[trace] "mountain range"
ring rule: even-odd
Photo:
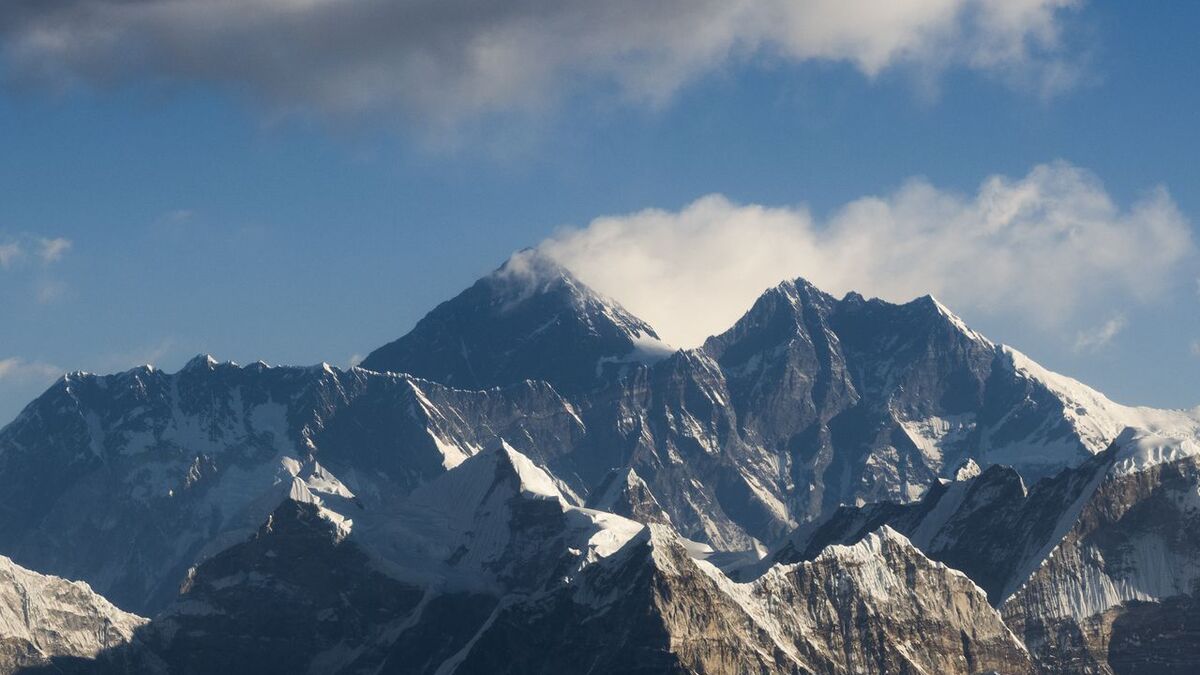
[[[148,366],[113,375],[67,374],[0,431],[0,552],[20,582],[0,590],[0,672],[214,673],[1188,673],[1200,671],[1200,419],[1196,412],[1127,407],[978,334],[931,296],[897,305],[851,293],[838,299],[797,278],[767,290],[732,328],[693,349],[674,350],[648,325],[537,251],[523,251],[352,368],[244,366],[200,356],[172,374]]]

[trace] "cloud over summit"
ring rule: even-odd
[[[827,61],[847,62],[869,77],[900,66],[935,74],[949,68],[966,68],[1051,90],[1070,79],[1062,51],[1063,13],[1078,0],[661,0],[513,0],[502,2],[451,0],[10,0],[0,5],[0,36],[7,76],[58,87],[73,82],[107,83],[139,78],[177,82],[213,82],[245,91],[277,108],[313,108],[326,113],[397,111],[424,119],[536,108],[587,86],[611,91],[636,102],[659,103],[692,80],[732,63]]]
[[[1032,322],[1057,331],[1091,324],[1096,314],[1111,314],[1114,307],[1149,302],[1178,280],[1194,250],[1189,224],[1164,189],[1155,189],[1128,206],[1117,205],[1094,175],[1068,163],[1038,165],[1022,178],[988,177],[973,195],[957,194],[916,178],[888,195],[863,197],[843,206],[827,220],[817,220],[804,208],[737,204],[718,194],[704,197],[677,211],[650,209],[626,215],[598,218],[585,227],[564,229],[542,244],[541,249],[573,270],[582,280],[614,298],[655,327],[668,343],[692,347],[732,324],[763,290],[782,280],[802,276],[835,295],[852,290],[900,302],[931,292],[956,309]]]

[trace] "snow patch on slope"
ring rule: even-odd
[[[1016,372],[1043,384],[1062,401],[1064,418],[1077,430],[1081,438],[1093,454],[1102,451],[1129,427],[1169,437],[1194,440],[1200,432],[1200,411],[1167,410],[1144,407],[1132,407],[1115,403],[1099,392],[1071,378],[1048,370],[1017,350],[1004,346],[1003,351],[1011,360]]]
[[[1110,475],[1118,476],[1138,472],[1157,465],[1200,455],[1200,432],[1187,435],[1175,433],[1129,429],[1116,440],[1120,448],[1117,458],[1110,470]]]
[[[413,491],[408,497],[381,514],[370,517],[357,539],[381,557],[381,566],[392,575],[462,588],[487,589],[540,573],[535,568],[549,568],[563,562],[561,569],[572,573],[618,550],[644,528],[641,524],[610,513],[576,507],[569,503],[549,473],[503,441],[500,446],[471,457],[455,468]]]

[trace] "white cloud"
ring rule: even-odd
[[[71,240],[60,237],[54,238],[43,238],[39,240],[39,256],[44,263],[52,263],[60,260],[66,252],[71,248],[72,244]]]
[[[38,361],[31,361],[16,357],[0,358],[0,381],[28,383],[36,383],[49,382],[62,373],[62,369],[50,364]]]
[[[826,61],[847,62],[870,78],[895,67],[908,67],[933,76],[948,68],[966,68],[1046,90],[1069,85],[1074,69],[1063,48],[1064,12],[1083,0],[616,0],[509,0],[501,3],[474,0],[74,0],[19,0],[0,5],[0,44],[13,76],[55,85],[77,81],[103,83],[138,78],[225,83],[253,93],[281,107],[312,106],[327,112],[401,109],[425,118],[527,109],[581,86],[598,86],[637,101],[659,103],[692,80],[733,63]]]
[[[1127,321],[1123,315],[1117,315],[1089,331],[1080,331],[1077,335],[1074,347],[1076,352],[1092,352],[1100,350],[1110,344],[1114,337],[1126,327]]]
[[[1194,254],[1190,227],[1165,190],[1157,188],[1126,208],[1117,205],[1091,173],[1062,162],[1037,166],[1022,178],[988,177],[974,195],[957,195],[916,178],[889,195],[864,197],[848,204],[820,223],[804,207],[771,207],[735,204],[719,194],[701,198],[679,211],[650,210],[595,220],[583,229],[564,229],[540,246],[595,288],[615,298],[656,327],[667,341],[680,346],[694,345],[731,325],[765,288],[798,275],[837,295],[853,290],[899,302],[930,292],[954,307],[980,314],[1007,315],[1061,332],[1089,315],[1152,300],[1176,280],[1183,262]]]
[[[27,255],[33,255],[44,264],[52,263],[61,260],[63,256],[72,246],[72,241],[62,237],[40,237],[30,234],[20,234],[0,245],[0,268],[7,269],[26,259]]]
[[[23,256],[24,252],[20,243],[16,242],[8,242],[10,243],[0,244],[0,268],[8,268]]]

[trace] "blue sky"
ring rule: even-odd
[[[847,53],[822,51],[821,37],[751,33],[742,17],[731,21],[748,47],[716,42],[713,51],[605,60],[610,42],[627,39],[620,21],[575,40],[600,66],[579,65],[574,44],[538,43],[558,60],[555,71],[539,74],[519,49],[479,74],[446,68],[395,76],[404,86],[359,77],[411,66],[407,53],[345,71],[343,53],[307,55],[291,69],[225,67],[202,35],[173,36],[191,47],[152,67],[103,40],[81,55],[35,41],[33,26],[89,36],[86,22],[110,0],[74,0],[60,18],[0,9],[0,313],[0,419],[8,420],[61,370],[118,371],[149,361],[170,370],[201,351],[241,362],[344,364],[405,332],[424,313],[503,261],[512,251],[547,240],[608,292],[673,336],[690,336],[743,307],[766,282],[739,269],[766,247],[789,253],[756,271],[772,276],[808,276],[840,293],[850,286],[897,300],[931,290],[979,330],[1126,403],[1179,407],[1200,405],[1200,324],[1194,225],[1200,218],[1200,135],[1194,117],[1200,101],[1200,8],[1189,3],[1041,2],[1056,34],[1040,42],[1044,24],[1028,25],[1037,48],[1015,57],[975,49],[1004,31],[973,23],[958,38],[912,43],[902,31],[854,24]],[[957,233],[982,219],[996,196],[980,186],[998,175],[1002,201],[1037,192],[1048,201],[1008,224],[1009,235],[959,240]],[[680,272],[674,279],[608,264],[635,249]],[[1078,245],[1043,247],[1038,233],[1065,218]],[[695,30],[727,19],[698,15],[663,19],[661,31]],[[885,250],[858,256],[853,233],[874,231],[880,217]],[[687,266],[727,266],[710,275],[720,287],[689,282]],[[971,256],[993,260],[988,243],[1006,251],[1005,265],[974,267]],[[531,30],[554,33],[576,17],[553,15]],[[598,250],[601,231],[618,232],[614,246]],[[944,240],[958,247],[948,258],[928,243]],[[681,298],[674,313],[652,298]],[[716,193],[719,207],[688,205]],[[218,15],[221,0],[195,0]],[[445,86],[413,87],[436,75]],[[765,224],[755,205],[775,210]],[[706,246],[726,254],[715,264]]]

